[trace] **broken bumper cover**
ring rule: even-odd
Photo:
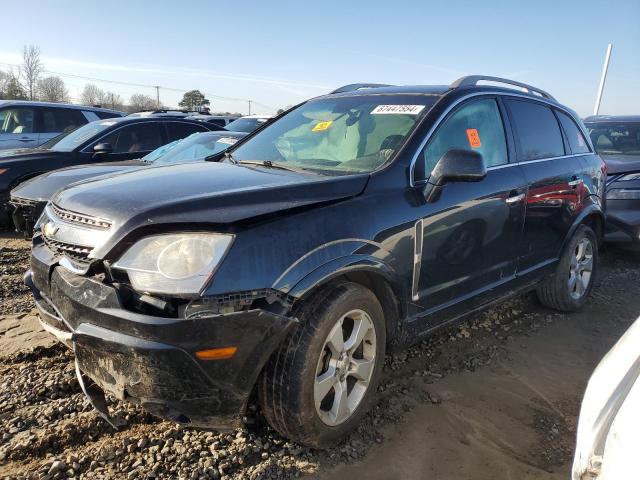
[[[151,413],[172,420],[198,427],[224,429],[240,426],[251,391],[264,364],[283,339],[296,320],[261,310],[252,310],[187,320],[143,315],[122,308],[117,290],[94,279],[78,276],[52,264],[45,249],[35,248],[32,257],[32,269],[25,276],[25,283],[32,289],[44,328],[74,348],[79,375],[84,374],[104,390],[118,398],[138,403]],[[203,361],[196,358],[195,351],[228,346],[237,346],[236,354],[228,360]]]
[[[607,225],[605,235],[605,240],[612,243],[627,244],[636,248],[640,248],[640,201],[609,201],[607,205]],[[616,203],[623,203],[617,207]]]

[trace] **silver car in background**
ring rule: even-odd
[[[41,145],[50,139],[62,133],[69,131],[93,121],[124,116],[123,112],[100,108],[60,103],[37,102],[18,100],[0,100],[0,149],[33,148]]]

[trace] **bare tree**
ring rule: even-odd
[[[30,100],[34,100],[36,97],[38,80],[44,68],[40,60],[40,51],[39,47],[32,45],[23,47],[23,62],[20,68],[20,72],[23,79],[23,88],[27,93]]]
[[[83,90],[80,95],[80,103],[86,105],[92,106],[96,105],[100,105],[103,103],[105,96],[105,92],[98,87],[94,84],[86,84]]]
[[[41,100],[52,102],[69,102],[69,93],[63,80],[57,76],[48,76],[50,77],[45,77],[39,80],[38,85],[38,95]]]
[[[11,70],[4,72],[0,72],[0,99],[17,100],[26,100],[27,97],[22,87],[16,74]]]
[[[124,102],[120,95],[112,92],[105,92],[101,103],[103,107],[121,111],[125,109]]]
[[[128,110],[132,113],[143,111],[156,110],[156,100],[152,97],[148,95],[136,93],[131,96],[129,101]]]

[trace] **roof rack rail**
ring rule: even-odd
[[[468,75],[460,78],[451,83],[449,87],[452,89],[463,87],[475,86],[480,81],[488,81],[516,86],[521,88],[530,93],[536,93],[545,98],[556,101],[554,97],[544,90],[538,88],[524,83],[499,77],[480,75]]]
[[[352,84],[345,85],[334,90],[329,93],[334,94],[355,91],[363,89],[384,87],[392,86],[388,84],[366,83],[356,83]]]

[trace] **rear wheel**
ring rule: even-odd
[[[555,274],[544,281],[538,288],[537,293],[541,303],[549,307],[566,312],[576,311],[584,305],[592,288],[596,269],[598,256],[597,239],[592,229],[581,224],[565,249],[557,267]]]
[[[384,361],[386,336],[382,307],[373,293],[359,284],[345,282],[321,291],[303,305],[297,313],[300,323],[270,360],[263,374],[259,388],[259,398],[264,415],[271,426],[285,436],[309,446],[322,448],[334,444],[355,428],[372,404]]]

